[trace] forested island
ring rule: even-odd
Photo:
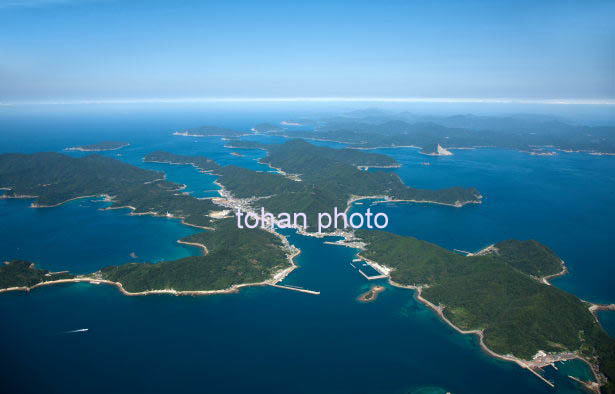
[[[493,352],[511,359],[530,360],[541,351],[555,355],[552,359],[581,357],[599,368],[608,379],[607,390],[613,390],[612,383],[615,379],[615,341],[606,334],[589,309],[590,305],[575,296],[537,279],[561,270],[561,259],[547,247],[535,241],[505,241],[476,254],[463,256],[422,240],[381,231],[358,230],[355,235],[366,244],[361,256],[390,268],[390,278],[393,284],[418,290],[420,299],[435,309],[448,321],[463,332],[479,334],[484,345]]]
[[[100,278],[121,284],[126,291],[136,293],[156,289],[173,289],[178,291],[223,290],[242,284],[263,283],[267,281],[275,282],[275,274],[292,267],[287,256],[292,253],[289,246],[284,244],[275,234],[259,229],[237,229],[234,218],[217,221],[214,231],[201,232],[184,238],[179,242],[196,245],[203,245],[205,252],[204,256],[192,256],[173,261],[165,261],[153,264],[149,263],[130,263],[118,266],[112,266],[101,269],[98,274]]]
[[[279,132],[283,130],[283,128],[279,126],[269,123],[261,123],[256,125],[251,129],[255,132],[262,133]]]
[[[495,147],[513,149],[539,156],[552,155],[557,151],[566,152],[585,152],[596,155],[606,154],[615,156],[615,126],[592,126],[573,123],[556,117],[535,115],[480,116],[469,114],[447,116],[421,115],[406,112],[392,113],[376,110],[359,110],[336,116],[330,116],[319,119],[303,119],[300,124],[310,126],[298,129],[289,129],[269,123],[261,123],[254,126],[250,132],[207,126],[174,133],[183,136],[219,136],[229,139],[235,139],[243,135],[259,133],[311,140],[333,141],[347,144],[349,148],[362,149],[415,147],[420,149],[421,153],[432,155],[449,155],[448,149],[470,149],[486,147]],[[234,140],[228,146],[257,148],[260,144],[255,142]],[[296,122],[281,122],[282,126],[294,125]]]
[[[163,173],[139,168],[112,158],[97,155],[75,158],[57,153],[38,153],[34,154],[0,154],[0,185],[8,190],[2,198],[35,198],[34,207],[52,207],[77,198],[106,195],[111,205],[105,209],[130,208],[132,214],[145,214],[181,218],[185,224],[212,230],[190,236],[178,242],[201,247],[205,251],[204,255],[153,264],[145,263],[134,263],[104,268],[96,273],[74,277],[68,274],[60,276],[48,276],[48,271],[36,269],[33,264],[24,262],[13,262],[0,268],[0,288],[24,287],[29,288],[48,282],[70,279],[74,281],[101,281],[116,284],[127,293],[202,291],[230,291],[234,286],[281,280],[275,275],[293,268],[291,257],[294,251],[287,241],[270,232],[259,229],[239,230],[231,219],[221,220],[212,219],[208,213],[221,208],[209,199],[198,199],[181,192],[182,186],[164,180]],[[201,157],[195,163],[206,164],[218,168],[217,163]],[[176,160],[180,156],[167,156]]]
[[[232,129],[214,126],[204,126],[196,128],[188,129],[184,131],[179,131],[172,134],[182,136],[201,137],[215,136],[231,138],[232,137],[238,137],[249,133],[239,131]]]
[[[53,273],[35,267],[34,263],[16,260],[0,265],[0,290],[28,290],[46,284],[60,283],[68,281],[116,284],[126,295],[138,295],[151,293],[192,294],[205,294],[219,292],[230,292],[243,285],[274,284],[281,279],[294,268],[292,258],[296,252],[287,242],[274,234],[260,229],[252,229],[238,230],[232,218],[217,222],[214,230],[193,234],[177,242],[201,247],[204,251],[203,255],[156,263],[127,263],[122,265],[105,267],[91,274],[75,276],[67,272]]]
[[[396,173],[381,171],[362,171],[358,167],[393,167],[398,165],[395,160],[386,155],[369,153],[351,149],[337,149],[312,145],[302,140],[292,140],[281,144],[237,143],[232,146],[265,149],[269,155],[260,161],[280,170],[281,174],[259,173],[236,167],[224,167],[217,172],[221,175],[219,181],[238,198],[265,197],[252,203],[258,208],[263,207],[271,213],[288,212],[303,212],[307,214],[309,223],[316,223],[316,217],[319,212],[331,212],[334,206],[341,210],[345,210],[349,201],[360,196],[379,197],[393,200],[443,204],[459,207],[469,203],[480,203],[482,196],[475,188],[456,187],[438,190],[418,189],[406,186]]]
[[[52,273],[35,267],[31,262],[13,261],[0,267],[0,288],[25,290],[45,284],[82,281],[113,284],[129,295],[157,293],[186,294],[205,294],[235,291],[241,286],[275,284],[296,267],[292,259],[298,252],[284,237],[272,230],[237,228],[234,218],[218,218],[212,214],[222,207],[264,208],[269,212],[305,212],[312,224],[317,212],[330,212],[332,208],[346,209],[355,198],[367,197],[461,206],[482,201],[477,189],[457,187],[439,190],[416,189],[405,185],[395,173],[378,170],[361,170],[366,167],[393,167],[398,164],[389,156],[352,149],[336,149],[314,145],[302,140],[291,140],[282,144],[236,143],[248,147],[263,149],[269,153],[262,161],[277,172],[260,172],[234,166],[221,166],[207,157],[181,155],[160,151],[149,153],[144,161],[189,165],[216,175],[223,188],[219,199],[198,199],[182,191],[184,186],[166,181],[163,173],[139,168],[115,159],[98,155],[76,158],[57,153],[0,154],[0,187],[8,190],[1,198],[33,198],[33,207],[50,207],[78,198],[104,195],[110,204],[106,209],[129,208],[132,214],[146,214],[181,218],[185,224],[208,229],[178,241],[202,248],[204,255],[157,263],[131,263],[105,267],[88,275],[73,276],[69,273]],[[426,242],[379,231],[357,230],[356,237],[367,245],[361,256],[391,269],[390,278],[394,284],[418,289],[419,297],[461,331],[479,333],[486,347],[504,358],[529,361],[540,351],[562,355],[563,359],[579,356],[597,366],[612,381],[614,375],[615,345],[598,324],[585,302],[549,284],[546,278],[566,272],[560,258],[549,248],[535,241],[503,241],[478,253],[463,256]],[[370,291],[361,298],[365,302],[375,299],[378,292]]]
[[[21,260],[5,261],[4,264],[0,264],[0,291],[7,289],[27,289],[44,282],[51,282],[61,280],[74,278],[73,275],[67,272],[51,272],[47,270],[37,268],[34,263]]]
[[[117,150],[130,145],[128,142],[104,141],[99,143],[74,147],[69,147],[64,150],[71,151],[82,151],[87,152],[108,151]]]
[[[162,151],[155,151],[145,156],[144,161],[147,162],[151,162],[171,164],[188,164],[193,166],[202,171],[209,171],[217,169],[221,166],[211,159],[201,156],[194,156],[180,155]]]
[[[534,115],[483,116],[469,115],[438,116],[432,115],[420,115],[409,113],[391,113],[375,110],[364,110],[320,119],[310,123],[317,125],[315,129],[285,130],[271,133],[289,137],[342,142],[354,148],[369,149],[379,147],[419,147],[423,153],[436,155],[438,144],[444,149],[459,148],[496,147],[513,149],[540,155],[553,154],[552,149],[565,152],[580,151],[595,154],[615,154],[615,126],[589,126],[570,123],[555,117]]]
[[[181,218],[188,224],[200,227],[206,227],[212,225],[208,212],[218,208],[209,200],[200,200],[181,192],[183,186],[165,180],[163,173],[139,168],[115,159],[95,154],[79,158],[72,157],[58,153],[38,153],[34,154],[0,154],[0,187],[10,189],[0,198],[34,198],[33,207],[52,207],[77,198],[105,195],[112,204],[108,209],[122,208],[126,207],[131,209],[133,214],[144,214],[165,215]]]
[[[120,284],[127,293],[134,293],[170,289],[177,291],[204,291],[226,289],[242,283],[257,283],[271,280],[276,273],[292,266],[287,260],[292,248],[274,233],[261,230],[238,229],[231,219],[216,220],[209,214],[221,208],[210,199],[198,199],[182,192],[183,186],[165,180],[163,173],[139,168],[115,159],[98,155],[76,158],[57,153],[38,153],[34,154],[0,154],[0,187],[7,189],[2,198],[34,198],[33,207],[51,207],[79,198],[104,195],[111,204],[106,209],[129,208],[132,214],[145,214],[181,218],[185,224],[212,230],[191,236],[181,242],[199,246],[207,251],[204,255],[155,264],[135,263],[103,268],[94,277],[75,278],[81,280],[104,280]],[[190,164],[202,171],[214,171],[224,188],[222,193],[232,198],[218,203],[232,207],[247,200],[251,209],[263,207],[270,212],[303,212],[310,216],[329,211],[336,206],[343,210],[354,195],[389,195],[393,198],[458,205],[480,199],[475,189],[454,188],[437,191],[414,189],[407,186],[394,174],[380,171],[360,171],[358,167],[396,166],[396,162],[388,156],[347,149],[340,150],[316,146],[297,139],[283,144],[263,146],[270,153],[263,161],[279,169],[279,173],[258,172],[235,166],[222,167],[212,160],[201,156],[188,156],[159,151],[146,155],[144,161],[174,164]],[[290,172],[300,173],[297,178],[289,177]],[[5,270],[3,275],[10,276],[15,271]]]

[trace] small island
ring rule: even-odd
[[[127,142],[105,141],[99,143],[74,147],[65,148],[66,151],[75,151],[92,152],[109,151],[118,150],[125,147],[131,145]]]
[[[208,158],[201,156],[194,156],[180,155],[162,151],[156,151],[145,155],[144,162],[149,162],[171,164],[182,164],[191,165],[203,172],[211,171],[219,168],[220,166],[214,161]]]
[[[255,125],[251,130],[257,133],[264,133],[279,132],[283,130],[283,128],[279,126],[269,123],[262,123]]]
[[[358,297],[358,300],[362,302],[371,302],[375,300],[378,297],[379,293],[383,292],[385,289],[385,287],[380,285],[374,285],[369,290]]]
[[[172,134],[177,136],[196,137],[208,137],[215,136],[227,138],[232,137],[238,137],[249,133],[239,131],[227,128],[220,127],[214,126],[204,126],[196,128],[190,129],[183,131],[177,131]]]

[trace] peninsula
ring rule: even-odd
[[[486,350],[494,356],[516,362],[525,368],[537,368],[557,361],[580,358],[588,362],[607,391],[612,390],[615,379],[615,341],[607,335],[590,311],[591,305],[564,291],[541,281],[544,275],[561,270],[561,260],[547,247],[535,241],[504,241],[475,254],[463,256],[430,243],[413,238],[380,231],[357,230],[355,234],[362,245],[361,257],[387,268],[391,284],[416,290],[418,299],[433,309],[448,323],[461,332],[477,334]]]
[[[517,150],[539,156],[554,155],[555,151],[566,152],[586,152],[592,154],[615,154],[615,127],[572,124],[555,117],[520,115],[498,116],[457,115],[449,116],[419,115],[406,113],[392,114],[382,112],[375,116],[365,111],[357,111],[352,113],[324,118],[311,122],[318,125],[315,129],[287,130],[276,131],[271,133],[288,137],[341,142],[355,149],[392,148],[413,147],[421,149],[421,153],[432,155],[446,155],[452,149],[464,149],[486,147],[497,147]]]
[[[66,151],[80,151],[89,152],[108,151],[117,150],[125,147],[131,145],[127,142],[108,141],[104,141],[99,143],[74,147],[65,148]]]
[[[30,154],[0,154],[0,187],[9,189],[0,198],[34,198],[33,207],[53,207],[75,199],[103,195],[112,203],[107,209],[130,208],[133,215],[146,214],[182,218],[186,224],[208,228],[212,222],[207,213],[218,208],[209,200],[200,200],[180,192],[183,186],[165,180],[163,173],[139,168],[115,159],[95,154],[79,158],[72,157],[58,153],[48,153]]]
[[[192,156],[180,155],[162,151],[156,151],[145,155],[144,162],[151,162],[171,164],[184,164],[191,165],[203,172],[208,172],[220,168],[220,165],[211,159],[201,156]]]
[[[281,144],[265,144],[237,141],[232,143],[234,147],[258,148],[266,150],[269,155],[259,161],[277,170],[278,174],[257,172],[237,167],[227,166],[216,172],[220,175],[219,181],[235,196],[241,198],[255,198],[254,206],[276,214],[283,212],[304,212],[308,217],[307,223],[317,223],[316,217],[318,212],[328,212],[335,206],[342,210],[346,209],[349,202],[359,198],[380,198],[396,201],[408,201],[422,203],[433,203],[460,207],[470,203],[480,203],[483,196],[474,188],[453,187],[439,190],[417,189],[404,184],[397,174],[384,171],[361,171],[361,167],[387,167],[398,166],[397,162],[389,156],[350,149],[337,149],[313,145],[303,140],[292,140]]]

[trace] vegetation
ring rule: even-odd
[[[247,133],[231,129],[213,126],[203,126],[197,128],[186,130],[189,134],[197,136],[210,136],[233,137],[237,137],[243,135]]]
[[[304,190],[304,184],[294,181],[275,173],[262,172],[258,172],[241,167],[231,165],[220,168],[216,173],[220,175],[218,182],[225,186],[228,190],[231,190],[234,196],[240,198],[249,198],[255,196],[269,196],[281,194],[289,192],[299,192]]]
[[[506,240],[498,243],[494,245],[498,255],[504,259],[509,265],[527,274],[537,277],[542,277],[560,273],[563,269],[561,259],[548,247],[534,240],[518,241],[520,240]]]
[[[522,115],[499,117],[460,115],[444,117],[430,116],[420,116],[409,114],[387,115],[382,114],[355,114],[349,117],[336,117],[324,120],[324,125],[317,130],[300,130],[279,132],[299,138],[333,140],[364,148],[373,147],[421,146],[425,153],[433,153],[438,144],[445,148],[490,146],[532,151],[539,147],[552,147],[563,150],[615,153],[615,135],[613,127],[571,125],[554,118]]]
[[[233,148],[256,149],[266,150],[269,146],[268,144],[264,144],[256,141],[234,139],[229,141],[226,145],[228,147]]]
[[[215,161],[202,156],[192,156],[180,155],[162,151],[155,151],[145,156],[144,161],[147,162],[155,162],[173,164],[190,164],[203,171],[208,171],[216,169],[220,167]]]
[[[258,124],[253,127],[253,131],[261,133],[278,132],[284,130],[281,127],[273,124],[267,123],[262,123]]]
[[[521,270],[528,269],[530,273],[549,272],[552,268],[552,251],[535,241],[527,242],[504,242],[506,253],[465,257],[430,243],[411,237],[404,237],[381,231],[358,230],[356,235],[369,245],[362,255],[393,269],[390,279],[403,285],[424,285],[423,297],[434,304],[444,306],[444,314],[454,324],[463,330],[477,329],[484,330],[484,341],[489,348],[500,354],[511,354],[528,360],[539,350],[550,352],[577,351],[589,358],[595,358],[601,369],[612,382],[615,378],[615,341],[609,337],[595,320],[585,303],[573,295],[555,287],[543,284]],[[523,262],[529,256],[537,256],[537,260],[530,264]],[[530,252],[523,250],[529,246]]]
[[[139,168],[115,159],[94,154],[80,159],[57,153],[37,153],[35,154],[0,154],[0,187],[11,188],[6,192],[5,197],[31,196],[36,198],[36,203],[40,206],[51,206],[61,204],[69,200],[80,197],[106,194],[113,197],[112,207],[120,207],[131,206],[135,213],[155,213],[164,214],[168,213],[177,217],[183,217],[187,223],[207,227],[211,222],[207,215],[216,206],[209,200],[200,200],[180,192],[181,186],[164,180],[162,173]]]
[[[90,151],[107,151],[120,149],[130,144],[127,142],[108,141],[104,141],[99,143],[68,148],[66,150]]]
[[[292,140],[280,145],[273,145],[266,147],[271,154],[264,161],[272,164],[277,167],[282,167],[289,172],[298,172],[313,171],[315,166],[319,164],[313,159],[323,159],[329,162],[342,163],[347,165],[356,166],[382,167],[391,166],[399,166],[393,157],[376,153],[369,153],[355,149],[338,149],[322,146],[317,146],[301,140]],[[301,155],[299,158],[293,157],[297,152]],[[313,160],[308,160],[310,156]]]
[[[261,161],[290,174],[298,174],[300,181],[290,179],[282,174],[258,172],[235,166],[225,166],[214,171],[220,175],[219,182],[237,198],[260,197],[252,204],[258,209],[263,206],[267,211],[277,214],[282,212],[293,213],[301,212],[306,214],[308,226],[314,227],[317,222],[317,214],[323,212],[332,212],[335,206],[341,211],[345,210],[348,200],[354,195],[372,196],[377,195],[386,195],[396,199],[441,203],[455,205],[479,201],[481,197],[476,189],[456,187],[439,190],[431,190],[417,189],[406,186],[395,173],[380,171],[361,171],[357,167],[384,167],[397,165],[396,161],[389,156],[350,149],[337,149],[316,146],[301,140],[292,140],[282,144],[265,144],[242,141],[233,142],[232,146],[266,149],[270,154]],[[156,152],[148,156],[176,162],[187,162],[196,163],[207,158],[179,156],[163,152]]]
[[[14,260],[0,265],[0,289],[15,287],[30,287],[43,282],[65,279],[70,279],[75,277],[67,272],[62,272],[52,273],[47,270],[36,268],[34,264],[26,261],[18,260]]]
[[[267,176],[267,182],[258,182],[254,180],[250,189],[250,196],[270,197],[256,202],[271,212],[304,212],[308,217],[308,224],[317,222],[317,214],[321,212],[332,212],[334,206],[343,211],[352,195],[370,196],[379,195],[386,195],[396,199],[431,202],[455,205],[478,201],[482,198],[476,189],[457,187],[439,190],[429,190],[417,189],[406,186],[396,173],[381,171],[360,171],[357,166],[385,166],[396,165],[395,161],[387,156],[348,149],[337,149],[316,146],[301,140],[292,140],[280,145],[264,145],[270,154],[262,161],[291,174],[299,174],[301,182],[291,182],[280,175],[271,174]],[[274,188],[269,185],[274,182],[283,183],[279,188]],[[237,188],[228,184],[228,189],[234,193]],[[227,186],[223,177],[220,181]],[[271,193],[280,190],[279,194]]]
[[[147,263],[131,263],[103,268],[100,272],[104,279],[122,283],[123,287],[130,292],[138,292],[159,289],[174,289],[179,291],[202,290],[216,290],[225,289],[237,284],[262,282],[269,279],[278,271],[289,267],[283,244],[275,235],[260,229],[238,229],[234,219],[226,219],[217,223],[214,231],[195,234],[183,239],[183,241],[206,245],[208,252],[205,256],[196,256],[153,264]]]

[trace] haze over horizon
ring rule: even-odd
[[[247,100],[254,99],[378,101],[413,100],[428,102],[433,100],[552,103],[557,102],[572,103],[613,104],[615,99],[615,29],[611,19],[615,12],[615,3],[606,1],[574,2],[485,1],[424,3],[399,1],[373,2],[314,1],[309,3],[261,2],[134,1],[129,3],[110,0],[0,0],[0,52],[0,103],[100,101],[113,102],[160,100]]]

